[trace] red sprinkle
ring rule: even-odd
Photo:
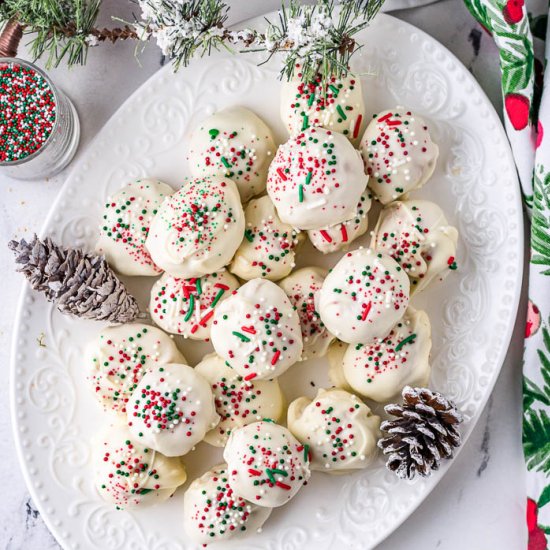
[[[372,302],[368,302],[367,304],[362,307],[364,307],[362,315],[362,321],[365,321],[370,311],[372,306]]]
[[[279,175],[280,177],[283,181],[287,181],[287,178],[282,169],[282,168],[278,167],[276,171]]]
[[[362,116],[363,115],[359,114],[356,121],[353,132],[353,136],[354,140],[358,136],[360,128],[362,121]]]
[[[277,350],[272,358],[271,362],[271,366],[272,364],[274,366],[279,358],[281,353],[279,350]]]
[[[244,380],[247,381],[254,379],[257,375],[256,373],[252,373],[244,377]]]
[[[348,241],[348,237],[347,230],[345,224],[342,224],[341,227],[341,231],[343,243]]]
[[[199,324],[204,327],[209,319],[213,316],[214,312],[214,310],[212,310],[206,314],[200,319]]]
[[[320,233],[325,240],[330,243],[332,242],[332,239],[326,230],[320,230]]]

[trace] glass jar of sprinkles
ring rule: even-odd
[[[66,95],[55,86],[42,70],[31,63],[15,58],[0,58],[0,172],[16,179],[35,179],[53,176],[63,169],[70,161],[76,152],[80,135],[79,119],[75,108]]]

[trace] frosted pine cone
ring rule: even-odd
[[[48,300],[55,303],[59,311],[83,318],[123,323],[133,321],[139,314],[138,304],[109,266],[103,257],[86,253],[78,249],[59,247],[49,237],[42,241],[35,235],[29,244],[23,239],[10,241],[8,245],[16,256],[17,270],[25,275],[33,289],[43,292]]]
[[[453,449],[461,445],[461,437],[457,427],[463,419],[456,406],[439,393],[425,388],[414,388],[407,386],[402,390],[403,405],[389,404],[384,408],[387,413],[398,418],[381,423],[381,430],[387,432],[387,436],[378,441],[378,445],[388,457],[386,465],[388,469],[403,479],[413,479],[416,474],[426,477],[439,468],[440,460],[453,457]]]

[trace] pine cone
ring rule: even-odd
[[[59,311],[87,319],[102,320],[120,323],[130,322],[138,316],[139,308],[135,299],[128,291],[109,266],[103,257],[71,248],[66,249],[56,245],[49,237],[42,241],[35,235],[29,244],[23,239],[19,241],[13,240],[7,245],[14,252],[18,266],[17,270],[25,275],[33,289],[43,292],[48,300],[55,303]]]
[[[384,421],[381,425],[381,430],[389,433],[386,437],[379,440],[378,445],[388,457],[386,465],[389,470],[394,472],[399,478],[413,479],[416,474],[426,477],[439,468],[440,460],[453,457],[453,448],[460,447],[461,437],[457,427],[463,419],[461,414],[453,403],[449,401],[441,394],[425,388],[414,388],[407,386],[402,390],[403,405],[389,404],[384,408],[387,413],[397,417],[395,420]]]

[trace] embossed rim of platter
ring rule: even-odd
[[[44,503],[49,496],[40,493],[35,478],[39,478],[37,466],[32,464],[32,455],[26,455],[20,430],[23,425],[17,401],[18,367],[20,361],[17,356],[22,324],[25,316],[30,315],[30,311],[24,311],[27,301],[35,301],[25,284],[18,306],[13,339],[10,380],[11,411],[17,452],[28,488],[46,524],[63,547],[79,548],[80,533],[71,533],[70,528],[63,525],[63,519],[53,518],[54,514],[48,512],[48,506]],[[522,273],[523,247],[520,194],[516,175],[514,170],[514,181],[510,193],[510,207],[508,214],[517,226],[514,230],[514,236],[517,241],[513,255],[507,265],[511,270],[510,275],[513,285],[507,298],[506,311],[508,316],[505,328],[499,337],[499,353],[493,362],[499,366],[492,370],[484,385],[484,392],[476,402],[475,412],[465,431],[465,440],[469,436],[480,415],[493,387],[505,357],[513,329],[520,294]],[[398,30],[405,36],[415,33],[424,43],[429,45],[441,55],[441,60],[454,65],[453,71],[463,72],[462,78],[481,100],[494,129],[495,134],[503,141],[506,151],[502,156],[502,164],[513,168],[513,162],[504,131],[492,106],[473,77],[460,63],[456,58],[435,40],[413,26],[386,15],[382,15],[377,19],[379,23]],[[409,500],[404,508],[398,510],[394,519],[384,526],[364,543],[370,548],[380,542],[405,520],[417,507],[435,486],[453,462],[447,462],[440,471],[429,480],[420,480],[415,486],[415,497]],[[61,190],[49,213],[44,228],[50,227],[67,191],[74,192],[74,175],[85,161],[88,155],[98,143],[104,131],[101,131],[77,164]],[[123,111],[148,85],[149,80],[141,87],[122,105],[117,113]],[[256,18],[248,22],[248,26],[261,25],[262,19]],[[291,531],[296,525],[290,525],[287,531]],[[155,79],[160,73],[156,73],[150,80]],[[215,62],[209,60],[202,63]]]

